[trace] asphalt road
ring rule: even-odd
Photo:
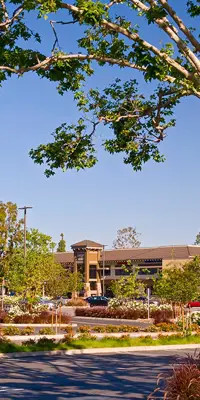
[[[78,325],[78,326],[83,325],[91,325],[89,326],[96,325],[119,325],[128,325],[139,326],[144,328],[152,324],[151,322],[146,322],[134,320],[132,321],[128,321],[122,320],[124,321],[116,320],[112,320],[114,319],[109,320],[109,319],[104,320],[92,318],[82,317],[72,317],[72,322]]]
[[[29,400],[33,399],[42,400],[118,400],[147,399],[148,395],[153,391],[156,385],[156,378],[160,372],[166,372],[174,361],[174,354],[168,351],[164,352],[125,354],[94,355],[62,356],[41,357],[12,359],[0,359],[0,400],[20,399]],[[156,399],[162,399],[161,393]],[[185,354],[185,352],[179,352],[179,354]]]

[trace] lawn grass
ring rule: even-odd
[[[200,335],[193,335],[182,337],[175,335],[170,336],[161,336],[156,339],[150,337],[130,338],[118,338],[110,337],[99,340],[92,339],[88,338],[80,339],[73,339],[67,343],[55,343],[49,339],[48,339],[42,343],[28,344],[27,345],[23,344],[21,345],[10,342],[6,343],[0,343],[0,353],[27,352],[57,350],[81,349],[94,348],[98,349],[101,348],[132,347],[139,346],[154,346],[163,345],[196,344],[200,344]]]

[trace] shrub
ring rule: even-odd
[[[144,329],[144,332],[152,332],[150,333],[159,332],[160,331],[159,327],[156,326],[158,325],[151,325]]]
[[[34,334],[35,330],[33,327],[28,326],[26,327],[25,328],[21,330],[20,334],[23,335],[30,335]]]
[[[21,332],[19,328],[14,326],[9,326],[2,329],[2,331],[3,335],[8,336],[13,336],[20,335],[20,331]]]
[[[91,330],[91,329],[94,330],[95,326],[92,328],[91,327],[86,325],[81,325],[83,326],[79,326],[77,330],[77,332],[84,333],[92,331]]]
[[[47,345],[51,345],[55,343],[55,339],[51,339],[44,337],[45,338],[40,338],[37,342],[38,345],[42,347]]]
[[[1,310],[0,313],[0,323],[5,323],[5,320],[8,315],[8,313],[4,311]]]
[[[82,307],[88,306],[87,305],[86,301],[80,298],[80,299],[69,300],[66,304],[66,306]]]
[[[67,327],[63,327],[62,330],[63,331],[68,335],[72,337],[74,336],[74,334],[72,326],[65,326]]]
[[[119,326],[115,325],[106,325],[106,332],[109,333],[118,333],[120,330]]]
[[[119,308],[113,309],[102,307],[94,307],[90,308],[77,308],[76,311],[76,316],[80,316],[102,318],[126,319],[132,319],[134,320],[140,318],[146,318],[147,316],[147,312],[145,309],[141,310],[135,309],[137,310],[131,309],[125,309]]]
[[[95,326],[94,326],[91,328],[93,332],[98,333],[102,333],[107,332],[106,327],[106,325],[97,325]]]
[[[156,325],[156,329],[157,327],[159,331],[168,332],[176,332],[180,331],[180,327],[176,324],[170,323],[159,323]]]
[[[17,315],[12,318],[13,323],[19,324],[22,323],[20,324],[27,323],[33,323],[33,315],[32,315],[28,313],[25,313],[21,315]]]
[[[130,339],[130,335],[128,334],[123,334],[125,335],[121,335],[119,339],[122,340],[129,340]]]
[[[60,340],[59,343],[70,344],[71,343],[73,339],[71,335],[70,334],[66,334],[63,339]]]
[[[46,328],[42,328],[39,330],[39,334],[42,335],[54,335],[55,333],[51,327],[44,327]]]
[[[157,326],[158,323],[170,323],[170,322],[173,317],[173,313],[171,309],[166,309],[160,310],[162,309],[158,309],[153,311],[152,310],[151,316],[154,320],[154,322]]]
[[[36,344],[36,340],[32,339],[30,339],[28,340],[24,342],[23,341],[23,345],[27,345],[28,346]]]
[[[85,333],[81,333],[83,334],[78,335],[78,340],[96,340],[97,338],[96,336],[91,334],[92,333],[87,332]]]
[[[164,399],[169,400],[178,400],[176,399],[185,400],[196,400],[200,399],[200,370],[195,360],[191,358],[185,361],[184,364],[182,360],[178,365],[174,365],[171,372],[164,376],[160,376],[159,381],[164,387]],[[149,396],[149,400],[152,399],[152,400],[157,398],[156,393],[160,390],[157,387],[153,394]]]

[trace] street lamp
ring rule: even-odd
[[[24,212],[24,259],[26,259],[26,221],[27,209],[31,209],[34,208],[29,206],[25,206],[23,207],[19,207],[19,210],[23,210]]]

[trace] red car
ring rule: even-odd
[[[200,307],[200,301],[192,301],[188,303],[188,307],[192,308],[193,307]]]

